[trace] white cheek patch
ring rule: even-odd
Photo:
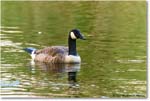
[[[72,31],[70,35],[72,39],[77,39],[77,38],[73,32]]]

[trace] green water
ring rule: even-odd
[[[2,98],[11,97],[22,97],[45,98],[147,98],[147,85],[146,52],[146,1],[138,2],[98,2],[45,2],[26,2],[10,1],[8,2],[1,2],[1,86],[2,84],[1,92]],[[87,41],[77,40],[77,49],[83,62],[79,65],[68,65],[36,63],[34,64],[31,60],[29,55],[21,49],[28,47],[34,47],[38,49],[53,45],[67,45],[68,33],[72,28],[78,28],[85,36]],[[12,85],[6,85],[14,83]]]

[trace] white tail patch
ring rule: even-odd
[[[72,39],[77,39],[77,38],[73,32],[71,32],[70,35]]]
[[[31,56],[33,61],[35,58],[35,54],[36,56],[35,51],[32,51]]]

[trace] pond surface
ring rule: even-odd
[[[32,2],[27,2],[9,1],[0,3],[2,7],[1,10],[2,15],[1,26],[1,94],[3,98],[12,97],[48,98],[147,98],[147,75],[146,60],[147,56],[146,51],[146,2],[105,2]],[[27,47],[33,47],[39,49],[49,46],[56,45],[63,45],[67,46],[68,32],[74,28],[78,28],[84,34],[87,39],[87,41],[77,40],[77,49],[82,59],[82,63],[74,65],[34,63],[28,54],[21,49]]]

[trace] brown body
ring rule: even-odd
[[[35,51],[37,52],[35,52],[36,56],[35,54],[35,59],[33,60],[43,62],[59,63],[65,63],[65,56],[68,55],[68,47],[62,46],[50,46],[52,47],[47,47],[43,49]]]

